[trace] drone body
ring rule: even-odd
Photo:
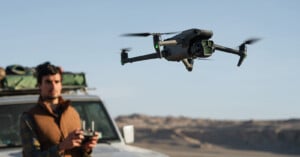
[[[144,37],[152,35],[153,37],[154,48],[156,52],[140,56],[129,58],[127,53],[128,49],[122,49],[121,54],[121,64],[129,63],[151,59],[160,58],[164,58],[169,61],[181,61],[185,66],[188,71],[192,71],[194,59],[199,58],[205,58],[209,57],[213,54],[216,49],[221,51],[238,55],[240,58],[238,64],[239,67],[246,56],[246,44],[251,44],[259,39],[254,39],[248,40],[241,44],[238,49],[233,49],[219,45],[215,44],[212,40],[208,40],[212,37],[213,33],[212,31],[197,29],[188,29],[172,37],[165,40],[161,40],[161,35],[170,34],[174,33],[138,33],[126,34],[123,36],[140,36]],[[161,51],[160,47],[163,47]]]

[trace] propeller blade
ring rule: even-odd
[[[127,52],[131,50],[131,48],[125,48],[121,49],[121,52]]]
[[[158,36],[162,35],[166,35],[175,34],[179,32],[173,32],[159,33],[153,33],[145,32],[143,33],[130,33],[124,34],[121,36],[134,37],[146,37],[152,35],[158,35]]]
[[[252,44],[260,40],[260,38],[254,38],[246,40],[243,44]]]
[[[168,32],[164,33],[159,33],[160,35],[164,35],[177,34],[179,32]]]
[[[129,33],[127,34],[123,34],[122,36],[136,37],[146,37],[152,35],[152,33]]]

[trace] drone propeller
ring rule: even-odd
[[[121,64],[124,65],[125,64],[127,59],[128,59],[128,51],[132,50],[130,49],[132,48],[122,48],[121,51]]]
[[[250,44],[248,45],[253,44],[260,40],[260,38],[252,38],[245,41],[245,42],[241,44],[241,46],[244,45],[248,44]]]
[[[247,55],[246,45],[249,45],[254,43],[260,40],[259,38],[251,38],[253,39],[249,39],[247,40],[239,46],[239,52],[240,52],[239,54],[240,58],[238,62],[237,66],[240,66]]]
[[[165,35],[175,34],[179,32],[174,32],[160,33],[153,33],[145,32],[143,33],[130,33],[124,34],[121,36],[136,37],[146,37],[152,35],[158,35],[156,36]]]
[[[240,50],[245,50],[246,46],[246,45],[250,45],[255,43],[261,39],[259,38],[253,38],[249,39],[243,42],[239,47]]]
[[[157,34],[164,35],[169,35],[179,33],[177,32],[167,32],[165,33],[159,33]]]
[[[122,36],[136,37],[146,37],[153,34],[149,33],[129,33],[127,34],[123,34]]]
[[[132,49],[130,48],[122,48],[121,51],[122,54],[123,52],[126,53]]]

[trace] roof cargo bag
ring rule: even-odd
[[[68,72],[64,72],[62,76],[63,76],[63,80],[62,82],[63,86],[78,86],[85,87],[87,86],[86,82],[85,75],[84,73],[76,73]]]
[[[37,88],[37,82],[36,78],[32,75],[6,75],[6,77],[2,80],[3,82],[3,88],[6,89],[14,90],[23,89],[30,89]]]
[[[6,75],[4,79],[2,81],[3,87],[1,88],[8,90],[24,90],[37,88],[37,80],[35,76],[33,75]],[[72,87],[87,87],[86,83],[85,74],[83,73],[78,73],[64,72],[62,76],[63,76],[63,80],[62,82],[63,86]]]

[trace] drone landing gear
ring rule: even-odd
[[[191,72],[193,68],[193,64],[194,60],[189,58],[187,59],[183,59],[181,60],[182,62],[185,66],[188,71]]]

